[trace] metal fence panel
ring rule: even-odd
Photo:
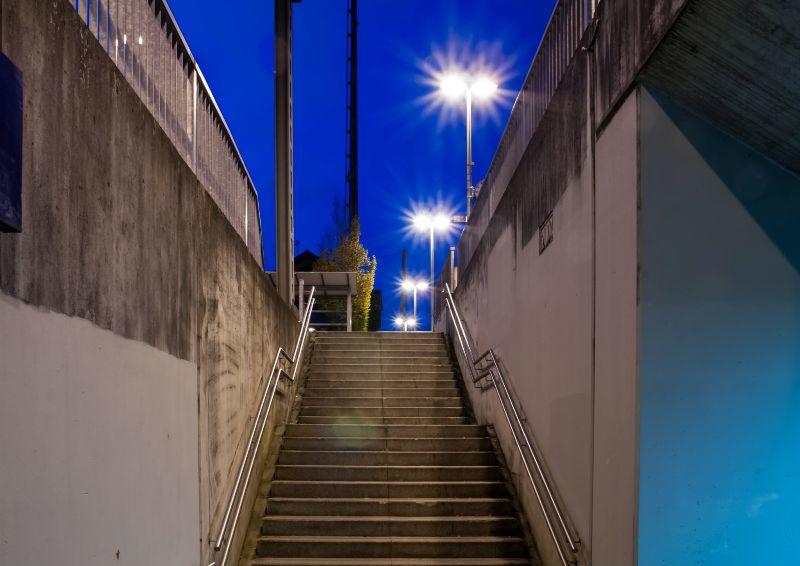
[[[258,196],[240,153],[208,86],[165,0],[67,0],[74,8],[145,105],[245,243],[258,264],[263,267],[262,244]]]

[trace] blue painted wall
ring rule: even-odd
[[[659,94],[642,91],[640,112],[640,460],[638,565],[643,566],[748,566],[774,564],[800,564],[800,236],[800,180]]]

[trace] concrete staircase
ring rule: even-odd
[[[269,494],[255,545],[255,558],[248,556],[247,564],[258,565],[510,565],[532,564],[529,547],[486,427],[473,424],[460,390],[443,337],[438,334],[363,333],[316,333],[297,422],[287,425],[273,473],[261,490]]]

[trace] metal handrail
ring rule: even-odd
[[[491,348],[476,358],[471,347],[469,336],[459,313],[449,285],[444,285],[445,302],[456,332],[456,336],[463,355],[467,360],[473,384],[478,388],[482,380],[488,378],[496,392],[533,490],[560,558],[563,565],[575,564],[578,560],[567,560],[565,549],[555,531],[552,518],[539,487],[534,479],[528,459],[532,460],[537,475],[556,518],[559,527],[572,555],[576,555],[581,540],[570,529],[541,463],[523,423],[523,419],[517,410],[514,397],[507,383],[506,378]],[[506,404],[510,407],[515,426]],[[516,428],[523,437],[521,441]],[[498,381],[503,391],[502,395]]]
[[[238,521],[251,478],[258,450],[262,440],[280,378],[285,377],[294,383],[299,368],[310,324],[311,316],[316,299],[314,297],[315,287],[312,287],[301,321],[301,327],[291,357],[281,345],[276,353],[259,405],[242,459],[234,486],[231,492],[224,517],[219,529],[217,537],[213,540],[215,553],[223,551],[221,559],[216,559],[208,566],[226,566]],[[282,359],[292,366],[291,374],[279,365]],[[273,388],[270,394],[270,384]]]

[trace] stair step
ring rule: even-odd
[[[316,388],[371,388],[375,387],[380,388],[386,387],[391,388],[425,388],[454,387],[458,388],[459,382],[453,377],[448,377],[437,379],[416,378],[398,379],[387,379],[379,375],[372,378],[361,376],[346,378],[331,379],[323,377],[309,377],[306,381],[305,386]]]
[[[339,353],[350,352],[369,352],[404,353],[419,354],[432,352],[445,354],[448,353],[447,346],[443,343],[419,343],[411,345],[399,343],[380,343],[382,342],[361,344],[353,343],[342,343],[336,344],[320,342],[315,344],[312,351],[315,353],[320,352],[335,352]]]
[[[435,340],[442,341],[444,337],[443,333],[416,332],[326,332],[324,333],[318,333],[314,336],[316,341],[352,341],[356,342],[363,341],[400,341],[413,342],[421,340]]]
[[[446,350],[446,343],[440,339],[420,338],[416,339],[392,340],[347,340],[319,339],[315,340],[314,349],[321,348],[326,348],[339,350],[356,349],[373,349],[371,348],[401,349],[405,351],[415,351],[420,348],[429,348],[427,347],[440,348]]]
[[[429,438],[400,438],[390,437],[386,438],[354,437],[299,437],[283,436],[282,448],[290,450],[383,451],[422,452],[426,451],[447,450],[451,451],[490,450],[492,446],[489,437],[465,437],[447,438],[443,437]]]
[[[463,401],[460,396],[430,397],[389,396],[379,397],[331,397],[315,395],[307,393],[304,396],[303,402],[313,406],[381,408],[379,407],[392,408],[408,407],[415,408],[463,408]]]
[[[393,451],[342,451],[338,450],[316,451],[280,449],[278,460],[278,464],[283,465],[301,464],[314,465],[371,466],[387,465],[394,466],[454,466],[493,465],[497,464],[494,452],[488,451]]]
[[[304,399],[299,416],[362,417],[388,417],[392,418],[403,417],[461,417],[466,416],[467,412],[463,405],[447,407],[384,407],[380,406],[362,407],[323,406],[311,404],[308,399]]]
[[[417,364],[399,361],[400,362],[389,362],[383,363],[379,361],[328,362],[322,363],[316,363],[312,361],[309,371],[313,374],[323,372],[337,372],[341,373],[354,372],[365,372],[376,373],[399,372],[415,373],[426,372],[453,372],[453,367],[448,363],[444,363],[422,362]]]
[[[530,566],[531,562],[525,558],[433,558],[365,558],[324,558],[263,557],[255,559],[251,562],[252,566],[386,566]]]
[[[262,521],[261,534],[267,536],[375,536],[410,537],[481,536],[504,536],[520,534],[520,526],[517,518],[509,516],[421,517],[363,516],[344,517],[340,516],[265,516]]]
[[[275,479],[280,480],[375,481],[501,481],[503,477],[500,466],[351,466],[345,467],[338,465],[329,466],[313,465],[276,465]]]
[[[452,370],[442,371],[425,371],[421,370],[415,371],[376,371],[372,370],[366,371],[341,371],[310,367],[307,376],[311,379],[317,379],[317,378],[338,380],[343,379],[368,380],[377,380],[418,379],[454,379],[456,375]]]
[[[322,425],[302,424],[288,424],[284,436],[289,437],[309,436],[314,437],[328,437],[401,438],[432,438],[443,437],[447,438],[462,437],[487,437],[486,427],[474,424],[460,425],[382,425],[360,424],[326,424]]]
[[[461,482],[418,482],[402,481],[398,482],[380,481],[331,481],[309,480],[275,480],[272,484],[270,496],[289,498],[295,497],[314,498],[425,498],[429,499],[444,498],[488,498],[509,496],[504,482],[459,481]]]
[[[324,558],[331,557],[389,557],[396,558],[463,557],[515,557],[524,556],[526,551],[524,540],[520,537],[381,537],[294,536],[268,537],[263,536],[258,539],[257,552],[258,556],[300,556]]]
[[[317,350],[312,353],[312,360],[320,362],[343,363],[375,362],[382,363],[425,363],[444,364],[449,363],[450,359],[446,351],[421,353],[404,351],[390,351],[386,352],[373,350],[349,350],[345,351],[333,350]]]
[[[390,498],[290,498],[271,497],[267,501],[266,516],[289,515],[305,515],[311,508],[318,514],[326,516],[402,516],[406,517],[487,515],[508,516],[514,511],[511,502],[508,498],[465,498],[461,499],[447,498],[408,498],[404,499]]]
[[[448,387],[430,388],[421,388],[374,387],[363,388],[347,387],[338,387],[328,388],[320,387],[315,384],[310,384],[305,388],[304,395],[311,398],[320,397],[332,398],[337,397],[383,398],[396,397],[449,397],[460,396],[460,390],[453,385]]]
[[[298,418],[298,424],[362,424],[385,425],[440,425],[463,424],[470,424],[470,420],[467,416],[455,417],[379,417],[381,416],[371,417],[331,416],[310,416],[301,414]]]

